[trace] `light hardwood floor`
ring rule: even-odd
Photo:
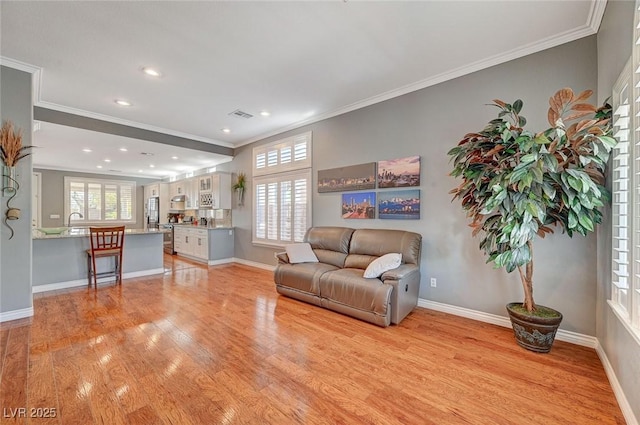
[[[105,285],[96,290],[84,288],[35,294],[33,318],[0,324],[0,423],[69,424],[377,424],[621,424],[625,423],[595,350],[557,341],[549,355],[531,353],[517,346],[509,329],[418,308],[398,326],[382,328],[277,295],[270,272],[241,265],[206,267],[168,257],[166,274],[124,281],[121,286]],[[51,412],[55,408],[55,418],[37,417]]]

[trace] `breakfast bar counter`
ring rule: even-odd
[[[33,254],[33,293],[72,287],[88,285],[87,270],[87,259],[86,250],[90,249],[89,228],[70,228],[58,234],[45,234],[38,230],[33,230],[32,236]],[[123,261],[123,279],[163,273],[163,234],[168,230],[160,229],[125,229]],[[105,259],[97,265],[99,271],[107,270],[113,267],[110,259]],[[113,278],[105,278],[97,282],[113,281]]]

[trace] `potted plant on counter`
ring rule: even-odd
[[[480,132],[467,134],[448,154],[453,164],[452,176],[463,179],[461,184],[450,192],[459,200],[471,221],[474,236],[480,234],[481,238],[479,246],[496,268],[505,267],[508,273],[518,270],[524,293],[524,301],[507,305],[516,339],[521,346],[539,352],[549,352],[562,317],[561,313],[535,303],[533,296],[533,241],[537,236],[543,237],[557,225],[571,237],[575,232],[584,235],[593,231],[596,224],[601,222],[602,215],[599,209],[610,196],[604,186],[606,164],[611,150],[617,142],[611,135],[611,107],[606,104],[598,109],[585,101],[592,95],[589,89],[576,96],[570,88],[563,88],[553,95],[549,100],[548,120],[550,127],[538,133],[525,131],[526,119],[520,115],[523,105],[521,99],[510,104],[495,99],[493,105],[499,109],[498,117],[494,119]]]

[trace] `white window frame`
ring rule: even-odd
[[[632,55],[615,85],[613,91],[613,131],[618,143],[612,153],[612,221],[612,261],[611,294],[608,302],[614,313],[640,345],[640,24],[640,1],[636,1],[636,8],[634,16],[634,35]]]
[[[71,183],[81,183],[85,185],[92,184],[97,184],[101,185],[101,220],[89,220],[88,210],[87,196],[85,191],[85,200],[84,211],[82,212],[83,218],[75,215],[71,218],[71,225],[76,226],[105,225],[135,225],[137,212],[136,203],[137,185],[135,181],[115,180],[88,178],[80,177],[64,176],[64,212],[65,226],[71,213],[70,204],[70,187]],[[131,219],[121,219],[120,216],[121,209],[119,199],[117,208],[118,214],[118,219],[114,220],[104,220],[105,207],[104,185],[116,185],[119,195],[121,186],[127,186],[131,187]]]
[[[281,248],[286,244],[301,242],[307,229],[312,226],[312,132],[307,132],[254,148],[252,157],[253,163],[253,173],[252,232],[252,243],[256,245],[262,245]],[[300,212],[296,213],[295,206],[291,206],[289,219],[283,219],[283,203],[281,197],[284,184],[291,183],[289,191],[291,199],[295,199],[295,181],[305,180],[306,200],[306,210],[302,213],[305,217],[300,217]],[[265,206],[260,217],[258,199],[260,195],[259,187],[263,185],[272,185],[275,189],[272,197],[265,193]],[[275,236],[269,233],[268,225],[270,218],[274,220],[276,225]],[[300,219],[304,220],[304,229],[296,228],[295,223]],[[268,206],[269,202],[275,202],[276,208],[270,215]],[[291,229],[290,238],[287,238],[287,228]],[[299,153],[296,159],[296,149]],[[259,219],[263,220],[260,224]]]

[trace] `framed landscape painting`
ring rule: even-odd
[[[371,189],[375,189],[376,162],[368,163],[338,168],[323,170],[318,170],[318,193]]]
[[[342,195],[342,218],[347,219],[375,219],[376,192],[358,192],[356,193],[346,193]]]
[[[412,190],[403,190],[378,192],[378,218],[383,219],[415,220],[420,219],[420,189],[414,189]]]
[[[413,187],[420,186],[420,156],[412,156],[408,157],[390,160],[378,161],[377,174],[378,188]]]

